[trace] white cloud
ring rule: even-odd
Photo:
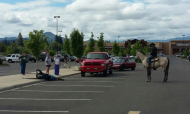
[[[62,17],[58,19],[59,25],[59,30],[63,30],[62,35],[65,34],[69,35],[73,28],[77,28],[82,31],[83,31],[85,35],[85,39],[89,39],[91,31],[95,34],[95,38],[99,37],[101,32],[104,32],[105,39],[109,40],[113,40],[117,39],[117,36],[121,36],[120,39],[125,40],[132,38],[157,39],[167,39],[180,36],[183,34],[189,35],[190,23],[190,7],[189,9],[190,1],[188,0],[135,0],[134,3],[121,0],[74,0],[70,4],[71,0],[37,0],[29,2],[19,3],[14,5],[2,3],[0,3],[0,15],[4,18],[0,18],[0,36],[17,36],[20,31],[24,37],[27,37],[29,32],[35,29],[48,31],[52,32],[56,35],[56,20],[53,16],[58,15]],[[55,5],[51,6],[53,4],[62,4],[66,7],[55,7]],[[63,4],[67,4],[66,6]]]

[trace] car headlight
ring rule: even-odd
[[[105,64],[101,64],[101,66],[105,66]]]

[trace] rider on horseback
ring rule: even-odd
[[[156,56],[157,58],[157,49],[154,43],[152,43],[150,44],[151,50],[151,52],[149,57],[147,58],[148,68],[151,69],[151,59],[155,58]]]

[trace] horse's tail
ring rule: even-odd
[[[167,58],[168,62],[166,69],[167,73],[169,70],[170,60]]]

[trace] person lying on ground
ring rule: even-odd
[[[56,77],[52,75],[43,73],[41,70],[37,69],[38,74],[37,72],[36,77],[38,79],[45,79],[47,81],[58,81],[59,80],[64,81],[64,79],[57,77]]]

